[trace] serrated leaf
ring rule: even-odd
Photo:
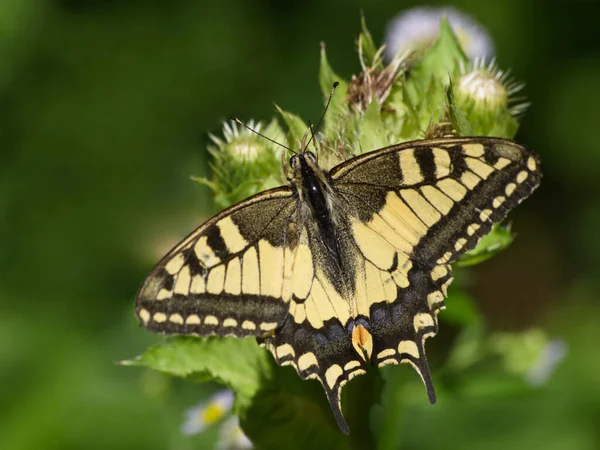
[[[372,100],[361,118],[359,122],[360,134],[360,152],[363,153],[385,147],[389,145],[386,132],[381,117],[381,108],[376,100]]]
[[[319,77],[319,82],[321,91],[326,102],[327,101],[334,83],[338,82],[339,84],[335,91],[330,104],[329,109],[324,118],[324,134],[326,138],[331,138],[335,129],[338,125],[339,121],[343,119],[347,113],[347,108],[345,101],[348,91],[348,82],[334,72],[329,63],[326,54],[325,45],[321,44],[321,51]]]
[[[218,338],[214,337],[202,338],[190,336],[178,336],[167,339],[163,342],[150,348],[141,355],[133,359],[121,362],[122,365],[148,367],[163,373],[195,380],[205,380],[210,379],[221,383],[233,390],[236,394],[236,412],[241,411],[249,406],[253,398],[267,380],[272,378],[272,366],[270,362],[271,357],[266,350],[260,348],[253,338],[238,339],[234,338]]]
[[[473,265],[478,264],[490,258],[506,248],[511,244],[514,238],[509,228],[496,224],[492,227],[492,231],[481,239],[475,248],[461,257],[457,264],[460,267],[472,266]]]

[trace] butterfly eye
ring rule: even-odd
[[[294,170],[298,168],[299,166],[299,156],[297,155],[295,155],[291,157],[289,161],[290,167]]]
[[[308,151],[304,153],[305,157],[313,162],[316,162],[316,157],[313,152]]]

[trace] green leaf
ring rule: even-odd
[[[476,307],[476,304],[473,298],[467,293],[461,290],[455,290],[451,289],[449,296],[445,301],[447,307],[439,316],[441,321],[464,327],[481,320],[481,314]]]
[[[240,416],[242,428],[258,448],[279,449],[285,440],[288,449],[323,448],[339,449],[368,448],[373,447],[373,437],[368,426],[371,405],[380,399],[382,382],[376,369],[347,384],[342,393],[342,399],[348,422],[351,428],[351,436],[343,435],[337,425],[322,386],[314,380],[302,381],[293,368],[277,366],[269,352],[259,347],[254,339],[222,338],[214,337],[204,338],[179,336],[166,339],[163,343],[154,346],[136,358],[121,362],[122,365],[146,367],[168,374],[185,378],[194,382],[216,381],[232,389],[236,395],[234,410]],[[268,432],[264,429],[268,423]]]
[[[426,50],[421,60],[415,67],[411,73],[411,77],[418,80],[423,85],[428,84],[432,78],[441,82],[445,85],[449,80],[449,76],[453,76],[459,72],[460,67],[460,63],[466,64],[468,60],[459,43],[447,19],[441,18],[439,37],[430,48]]]
[[[455,341],[444,366],[444,371],[450,373],[456,373],[465,371],[479,362],[486,356],[483,347],[483,343],[485,332],[482,320],[478,320],[471,323],[462,329]]]
[[[285,448],[303,450],[309,448],[320,448],[344,450],[374,448],[374,438],[368,426],[371,406],[381,398],[382,383],[377,370],[373,370],[362,376],[357,377],[347,384],[342,392],[342,401],[344,413],[350,427],[350,435],[344,435],[338,428],[322,387],[317,381],[311,380],[302,381],[291,367],[274,367],[274,376],[255,397],[250,408],[240,414],[241,424],[245,432],[257,447],[263,449],[280,449],[285,441]]]
[[[359,122],[360,134],[360,154],[388,146],[389,142],[387,138],[387,133],[383,125],[381,115],[380,106],[376,100],[372,100]]]
[[[287,139],[288,147],[294,150],[300,150],[305,136],[307,136],[306,132],[310,132],[308,127],[301,118],[291,113],[287,112],[276,106],[277,109],[288,128]]]
[[[487,129],[485,135],[489,136],[493,136],[506,138],[511,139],[515,136],[519,126],[519,124],[516,118],[512,116],[512,115],[508,109],[505,109],[499,117],[497,117],[492,126]]]
[[[425,129],[429,123],[438,121],[445,112],[443,107],[446,103],[446,87],[449,83],[451,78],[457,76],[460,72],[460,63],[467,63],[468,59],[465,55],[447,19],[441,19],[439,37],[432,46],[425,50],[421,59],[411,71],[409,80],[407,84],[407,92],[413,105],[418,112],[420,127]]]
[[[463,267],[475,265],[487,260],[509,246],[512,242],[514,238],[509,227],[504,227],[498,224],[494,224],[492,231],[481,239],[475,248],[464,255],[461,258],[457,263],[458,267]]]
[[[493,352],[501,356],[504,368],[509,373],[521,375],[525,375],[539,358],[542,351],[548,342],[548,337],[545,332],[540,329],[535,328],[523,332],[515,333],[497,333],[489,337],[489,345]]]
[[[201,338],[189,336],[178,336],[167,339],[163,342],[150,348],[141,355],[133,359],[120,362],[124,365],[148,367],[161,372],[198,381],[211,379],[223,384],[233,390],[236,394],[236,412],[244,410],[248,408],[253,398],[268,379],[272,378],[272,366],[270,362],[271,355],[265,350],[259,347],[254,338],[239,339],[235,338],[219,338],[215,337]]]
[[[334,82],[338,82],[339,84],[335,91],[330,104],[329,109],[324,118],[324,133],[327,138],[332,138],[335,130],[341,120],[343,120],[347,113],[347,107],[345,101],[348,91],[348,83],[344,79],[334,72],[329,63],[326,54],[325,45],[321,44],[321,53],[319,75],[319,82],[321,91],[326,102],[329,97]]]
[[[457,132],[459,136],[470,136],[481,135],[474,132],[466,116],[457,106],[455,100],[452,82],[450,82],[447,87],[446,93],[447,109],[448,115],[453,127]]]
[[[359,57],[363,66],[368,68],[373,67],[377,62],[376,67],[379,69],[383,69],[383,64],[381,58],[377,61],[376,61],[378,50],[367,27],[365,17],[361,13],[361,32],[358,41],[358,47]]]

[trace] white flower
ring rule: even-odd
[[[220,429],[219,439],[215,448],[219,450],[236,450],[249,449],[253,448],[253,444],[244,433],[240,426],[238,416],[232,416],[225,421],[224,421]]]
[[[470,17],[450,7],[434,8],[421,7],[411,9],[400,14],[390,21],[387,27],[385,40],[386,46],[386,59],[391,60],[401,51],[422,49],[432,44],[438,38],[441,18],[445,16],[452,27],[466,55],[471,59],[479,58],[490,59],[494,53],[493,43],[487,31]]]
[[[210,139],[220,148],[227,148],[230,153],[237,159],[252,160],[256,159],[264,145],[257,136],[256,134],[233,121],[223,123],[223,134],[225,142],[213,135],[209,134]],[[262,122],[255,123],[251,120],[247,123],[248,127],[259,133],[261,132]]]
[[[181,432],[186,435],[190,435],[200,433],[208,427],[220,421],[231,412],[234,400],[234,393],[230,390],[224,390],[215,394],[209,399],[189,409],[185,413],[185,420],[181,427]]]
[[[533,386],[539,386],[545,384],[553,373],[558,365],[565,357],[568,351],[568,346],[562,339],[552,339],[546,343],[537,360],[532,366],[526,374],[526,378],[529,384]]]

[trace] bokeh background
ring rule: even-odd
[[[0,10],[0,449],[206,449],[217,431],[189,438],[180,432],[184,411],[217,387],[185,383],[142,369],[114,366],[115,361],[134,356],[159,339],[139,328],[132,314],[136,288],[163,252],[215,210],[206,188],[189,180],[190,175],[207,175],[207,132],[220,133],[222,121],[231,115],[268,121],[275,113],[273,102],[314,122],[323,107],[317,80],[320,40],[325,42],[333,69],[346,78],[360,70],[354,50],[362,10],[376,42],[382,42],[386,22],[405,8],[421,5],[413,1],[306,0],[302,2],[227,0],[217,2],[134,0],[2,0]],[[461,0],[450,3],[479,21],[494,38],[498,63],[528,84],[524,92],[532,103],[523,120],[517,139],[538,151],[544,163],[544,180],[538,192],[511,216],[518,238],[508,250],[472,271],[470,288],[491,330],[519,330],[537,325],[568,344],[568,354],[546,384],[535,391],[485,404],[467,402],[460,408],[441,410],[428,422],[407,431],[406,448],[497,448],[600,449],[600,232],[600,147],[598,139],[600,80],[598,4],[585,1],[561,2]]]

